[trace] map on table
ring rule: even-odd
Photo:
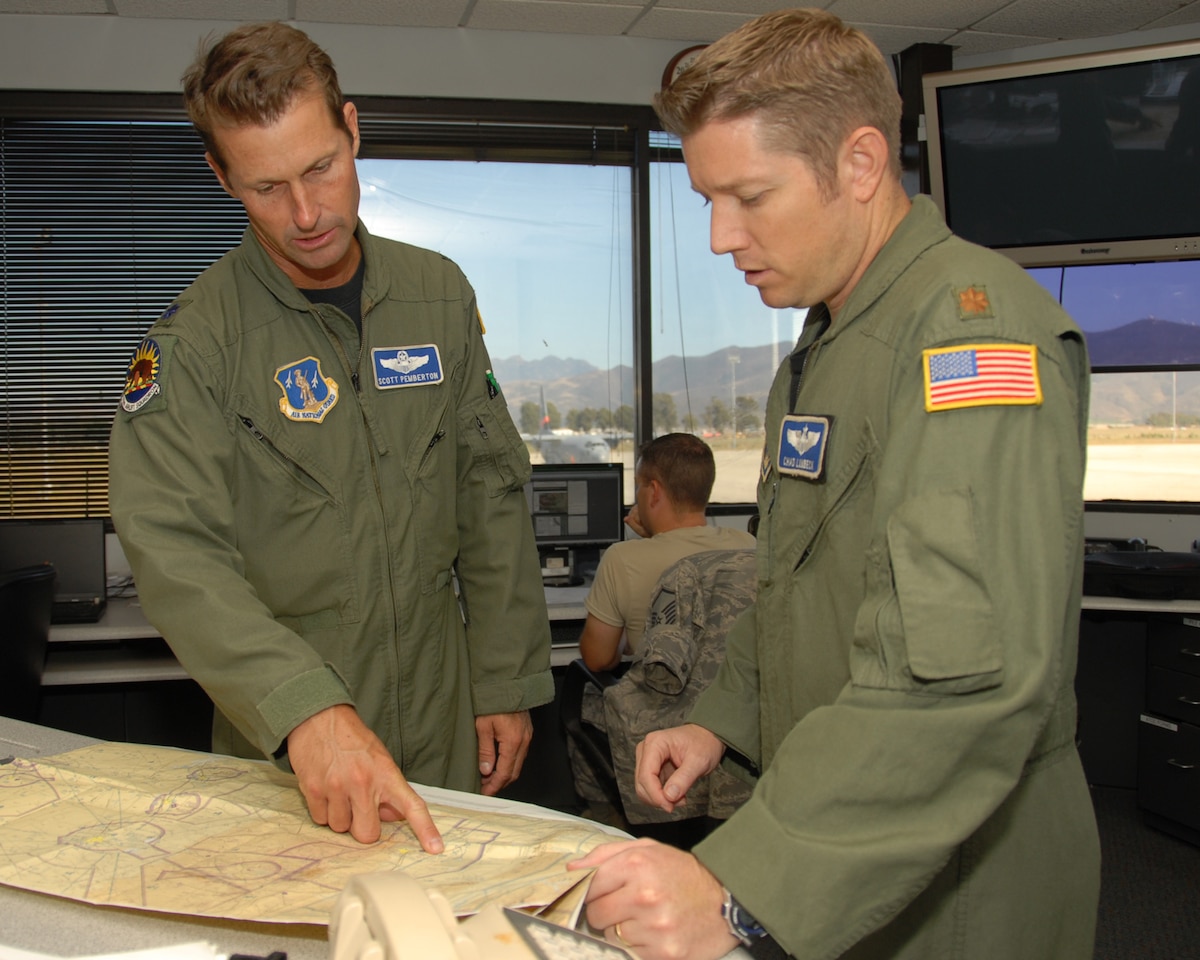
[[[566,871],[565,864],[613,837],[582,821],[531,817],[430,803],[430,811],[445,842],[444,854],[426,855],[405,823],[383,824],[382,838],[370,845],[312,823],[294,777],[265,762],[135,744],[103,743],[52,756],[0,764],[0,883],[86,902],[173,913],[266,922],[326,924],[336,898],[353,874],[398,870],[443,893],[461,917],[490,904],[576,913],[591,873]]]

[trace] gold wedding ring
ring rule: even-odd
[[[625,948],[629,948],[633,945],[622,936],[620,928],[620,923],[615,923],[613,929],[614,937],[619,945]]]

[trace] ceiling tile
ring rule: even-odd
[[[741,14],[663,9],[656,7],[646,13],[629,31],[630,36],[700,42],[711,42],[735,29],[752,18],[749,14]]]
[[[659,10],[696,11],[739,14],[747,14],[753,16],[780,9],[780,0],[659,0],[652,9]]]
[[[884,24],[849,22],[867,35],[880,49],[886,55],[897,54],[915,43],[941,43],[956,31],[948,28],[936,28],[897,26]]]
[[[520,31],[568,33],[588,35],[620,36],[639,13],[638,6],[623,4],[564,2],[564,0],[479,0],[470,15],[468,26],[474,28]]]
[[[295,0],[295,19],[299,21],[421,27],[457,27],[468,4],[468,0],[404,0],[403,4],[391,0]]]
[[[1015,0],[993,15],[981,19],[976,25],[980,30],[1017,35],[1031,35],[1062,39],[1076,39],[1118,34],[1138,29],[1178,9],[1178,0],[1093,0],[1081,3],[1077,0]]]
[[[1155,28],[1179,26],[1200,23],[1200,0],[1196,2],[1188,3],[1175,11],[1146,24],[1145,28]]]
[[[117,15],[134,18],[193,19],[202,20],[261,21],[285,19],[291,15],[288,0],[176,0],[168,5],[156,0],[112,0]]]
[[[874,23],[901,26],[964,29],[1005,6],[1008,0],[909,0],[902,4],[884,4],[877,0],[834,0],[827,9],[847,22]]]
[[[967,30],[956,33],[944,41],[954,48],[954,55],[967,56],[990,53],[1017,48],[1033,47],[1039,44],[1050,42],[1053,38],[1018,36],[1003,34],[996,34],[975,30]]]
[[[106,0],[3,0],[0,4],[0,13],[15,14],[108,14],[109,10]]]
[[[711,42],[759,14],[787,5],[780,0],[0,0],[0,14],[87,15],[214,20],[286,19],[291,21],[422,27],[456,28],[469,15],[469,27],[497,30],[568,33],[599,36],[630,36],[674,41],[683,44]],[[962,54],[986,54],[1032,46],[1046,41],[1120,37],[1150,29],[1179,30],[1190,37],[1200,31],[1200,0],[896,0],[805,0],[806,5],[828,9],[849,23],[859,25],[890,55],[915,42],[950,42]]]

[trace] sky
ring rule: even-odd
[[[534,359],[549,355],[585,359],[603,370],[632,360],[630,181],[628,168],[491,162],[360,160],[361,216],[373,232],[442,252],[460,265],[475,288],[492,357]],[[769,310],[735,268],[730,256],[717,257],[708,249],[708,213],[700,197],[691,190],[682,164],[655,164],[652,182],[654,356],[703,355],[732,345],[747,347],[796,338],[804,312]]]
[[[627,167],[454,161],[360,160],[361,216],[374,232],[442,252],[460,264],[475,288],[493,358],[581,357],[602,370],[632,362],[630,181]],[[733,266],[730,255],[716,256],[708,248],[708,209],[690,187],[683,164],[652,164],[651,186],[653,359],[674,355],[701,356],[732,346],[749,347],[796,339],[805,312],[767,309]],[[1200,323],[1200,261],[1045,268],[1030,271],[1064,306],[1085,331],[1099,332],[1151,316],[1183,323]]]

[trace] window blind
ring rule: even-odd
[[[0,401],[0,515],[19,517],[108,516],[107,439],[132,351],[155,318],[193,278],[239,240],[246,221],[240,206],[224,194],[204,162],[199,140],[186,122],[40,119],[0,117]]]

